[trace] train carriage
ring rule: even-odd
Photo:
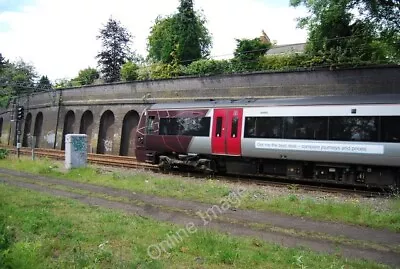
[[[154,104],[144,111],[140,121],[136,139],[137,150],[136,154],[139,161],[145,161],[158,164],[164,169],[187,167],[208,172],[227,172],[233,174],[250,174],[319,181],[336,182],[347,184],[385,186],[398,184],[400,165],[400,95],[375,95],[371,96],[290,98],[276,99],[251,99],[180,103]]]

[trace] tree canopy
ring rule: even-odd
[[[0,57],[0,95],[0,106],[5,107],[9,100],[9,98],[18,96],[22,94],[28,94],[35,91],[37,87],[34,80],[38,77],[34,66],[26,62],[21,59],[15,62],[10,62],[5,59],[1,54]]]
[[[188,65],[192,62],[208,56],[211,48],[211,37],[205,25],[206,19],[201,15],[196,13],[193,8],[193,0],[181,0],[178,9],[178,13],[163,18],[159,16],[151,29],[148,39],[148,46],[149,58],[154,61],[159,61],[163,63],[171,63],[174,61],[178,62],[179,64]]]
[[[127,61],[122,67],[121,72],[121,76],[123,80],[128,81],[133,81],[137,79],[138,75],[137,70],[139,69],[138,65],[131,61]]]
[[[339,62],[345,59],[356,61],[372,61],[377,62],[396,57],[394,52],[399,51],[394,47],[399,46],[399,37],[397,33],[400,31],[398,11],[395,13],[396,7],[400,5],[391,0],[316,0],[312,1],[304,0],[291,0],[291,5],[296,7],[300,5],[304,5],[308,9],[309,15],[299,19],[299,27],[307,29],[309,33],[306,50],[313,55],[322,55],[332,61]],[[360,14],[355,14],[355,9]]]
[[[131,54],[130,51],[130,44],[132,36],[127,29],[123,27],[119,21],[109,18],[109,19],[105,26],[100,30],[100,35],[96,37],[102,41],[102,51],[95,57],[98,59],[98,63],[100,67],[100,70],[106,82],[114,82],[120,80],[120,73],[121,67],[127,60]]]
[[[79,82],[80,85],[88,85],[93,84],[95,80],[99,78],[99,72],[94,68],[88,67],[88,68],[81,70],[80,70],[78,75],[74,80],[78,82]]]
[[[6,59],[3,57],[1,53],[0,54],[0,74],[1,74],[5,67],[7,63]]]
[[[10,94],[14,95],[18,95],[22,93],[28,93],[35,90],[35,78],[38,77],[34,66],[30,64],[25,62],[20,58],[18,61],[10,63],[6,62],[3,68],[3,72],[1,74],[0,80],[5,88]]]
[[[258,37],[253,39],[236,39],[237,46],[234,52],[234,58],[238,71],[245,70],[252,70],[257,69],[258,61],[261,56],[263,56],[272,45],[271,43],[262,42]]]
[[[52,85],[50,81],[47,76],[42,76],[39,81],[37,85],[37,89],[39,90],[48,89],[52,88]]]

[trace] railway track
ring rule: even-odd
[[[308,191],[317,191],[331,193],[355,195],[356,194],[365,197],[386,197],[391,194],[384,190],[378,189],[367,190],[358,188],[344,187],[338,185],[333,186],[309,181],[294,181],[272,178],[259,178],[252,176],[246,176],[214,175],[213,178],[221,181],[230,182],[244,182],[261,186],[265,186],[282,187],[294,189],[300,189]],[[161,172],[156,164],[154,165],[138,162],[135,157],[88,153],[88,162],[94,164],[109,166],[139,169],[150,170],[156,172]],[[37,148],[35,151],[35,156],[44,157],[49,157],[53,159],[61,160],[65,160],[65,152],[61,150]],[[175,175],[186,175],[192,177],[199,177],[204,178],[205,174],[193,172],[185,173],[176,171],[168,172]],[[30,148],[20,148],[20,154],[25,155],[31,155],[32,152]],[[16,148],[5,147],[12,153],[16,154]]]
[[[102,154],[98,154],[88,153],[88,162],[94,164],[122,167],[128,168],[158,170],[157,166],[149,164],[137,162],[135,157],[125,156],[121,156]],[[35,156],[53,158],[51,159],[64,160],[65,158],[65,152],[61,150],[36,148],[34,152],[35,152]],[[32,153],[31,148],[20,148],[20,155],[31,155]],[[7,148],[10,152],[16,154],[16,148]]]

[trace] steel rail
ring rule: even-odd
[[[213,179],[228,182],[236,182],[254,184],[261,186],[284,187],[295,190],[316,191],[324,192],[332,194],[332,193],[354,195],[359,195],[363,197],[386,197],[392,194],[386,190],[380,189],[361,189],[363,186],[345,186],[334,183],[330,184],[323,182],[317,182],[309,180],[303,180],[299,181],[268,177],[263,178],[252,175],[245,176],[219,175],[207,175]],[[88,162],[94,164],[107,166],[129,168],[149,170],[156,172],[162,173],[158,166],[137,161],[135,157],[129,156],[122,156],[103,154],[88,153]],[[59,160],[65,160],[65,151],[53,149],[35,148],[35,155],[43,157],[48,157]],[[174,175],[202,178],[207,177],[205,174],[198,172],[185,172],[174,170],[165,172]],[[31,155],[31,148],[21,148],[20,153],[24,155]],[[5,147],[12,153],[16,153],[16,148]]]

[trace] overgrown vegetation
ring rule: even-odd
[[[167,235],[178,231],[180,227],[122,213],[84,205],[71,200],[56,198],[0,184],[0,267],[5,268],[123,268],[195,268],[200,267],[213,268],[387,268],[371,262],[349,260],[336,255],[321,255],[302,248],[286,248],[264,242],[257,239],[231,237],[219,233],[199,230],[195,233],[183,238],[183,241],[170,250],[170,255],[162,255],[161,259],[153,260],[147,254],[148,245],[159,243],[167,239]]]
[[[7,149],[0,148],[0,159],[4,159],[8,156],[9,152]]]
[[[106,172],[100,169],[91,167],[63,172],[58,168],[63,166],[56,161],[42,160],[33,161],[24,159],[18,161],[14,159],[0,160],[0,167],[8,168],[77,181],[106,186],[154,195],[217,204],[234,189],[234,185],[214,180],[201,180],[152,175],[147,173],[141,173],[136,171],[120,173]],[[400,231],[400,198],[392,199],[387,208],[382,210],[374,206],[361,203],[356,200],[346,202],[329,199],[317,199],[310,197],[299,197],[296,193],[271,197],[267,192],[254,188],[249,187],[240,204],[240,208],[264,211],[271,211],[296,216],[306,217],[321,220],[335,221],[377,228],[386,228],[396,231]]]

